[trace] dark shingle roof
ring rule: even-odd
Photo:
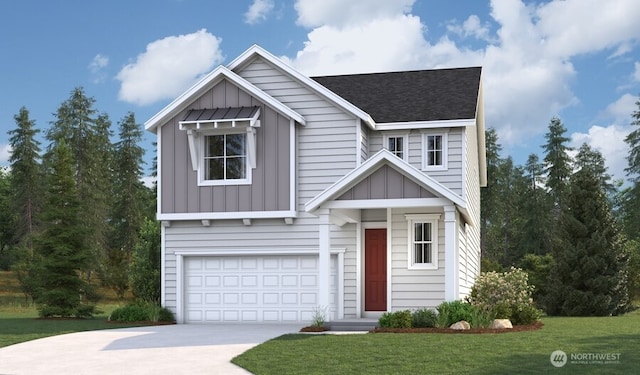
[[[316,81],[369,114],[377,123],[466,119],[475,118],[479,90],[481,67],[427,70],[383,73],[312,77]]]

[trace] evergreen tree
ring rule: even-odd
[[[559,118],[555,117],[550,120],[548,131],[545,135],[547,142],[543,147],[545,153],[544,162],[544,170],[546,174],[546,186],[550,189],[550,193],[555,204],[561,208],[563,199],[569,178],[572,174],[571,159],[568,153],[572,149],[565,144],[570,140],[565,135],[567,130],[564,126]]]
[[[35,242],[38,258],[37,287],[36,300],[39,304],[39,314],[45,317],[58,316],[67,317],[72,316],[81,317],[92,316],[96,306],[87,303],[92,294],[92,287],[79,275],[88,270],[93,254],[88,250],[83,242],[87,228],[82,224],[81,207],[74,175],[73,160],[70,149],[62,139],[50,152],[50,170],[47,171],[45,204],[42,214],[43,230]]]
[[[135,297],[141,300],[158,304],[160,303],[160,295],[161,279],[160,272],[161,250],[160,240],[161,232],[160,225],[158,221],[151,219],[145,219],[141,228],[140,241],[136,244],[133,255],[132,260],[130,277],[131,281],[132,291]]]
[[[623,192],[621,201],[623,222],[624,224],[625,233],[629,239],[640,240],[640,202],[640,97],[636,102],[637,109],[633,112],[631,125],[635,129],[626,136],[625,141],[629,147],[629,153],[627,157],[628,166],[625,170],[631,186]]]
[[[145,188],[141,181],[144,149],[138,145],[142,138],[141,126],[136,123],[134,114],[130,112],[119,122],[119,142],[115,145],[114,168],[113,212],[112,216],[113,234],[110,248],[109,265],[109,283],[122,298],[128,286],[128,272],[132,252],[138,241],[140,229],[143,221],[145,198]]]
[[[543,167],[536,154],[530,154],[524,169],[528,183],[528,187],[522,202],[522,215],[523,225],[521,235],[520,249],[523,254],[532,254],[541,255],[546,254],[551,251],[551,239],[553,231],[553,223],[551,202],[547,193],[542,186],[543,184]]]
[[[554,264],[552,268],[547,299],[547,313],[554,315],[583,316],[594,315],[599,316],[624,313],[628,305],[627,276],[627,262],[623,247],[623,243],[599,179],[590,170],[579,170],[572,176],[566,200],[566,208],[562,213],[560,221],[559,240],[553,251]]]
[[[107,252],[108,215],[109,209],[108,195],[110,191],[111,149],[109,128],[111,124],[106,115],[99,115],[93,107],[95,102],[93,98],[86,96],[83,88],[79,87],[73,90],[69,99],[62,103],[55,114],[56,119],[46,134],[46,138],[51,142],[48,148],[47,159],[60,142],[64,142],[70,150],[73,173],[76,184],[78,197],[83,215],[81,224],[84,228],[82,242],[84,247],[89,248],[93,255],[92,264],[86,274],[89,279],[93,271],[98,269],[99,263],[104,257]]]
[[[501,147],[498,141],[498,136],[495,128],[489,128],[486,132],[486,149],[487,171],[487,186],[481,189],[481,253],[484,260],[498,261],[499,255],[496,255],[494,250],[496,241],[493,229],[498,221],[497,216],[501,209],[501,202],[498,179],[499,175],[499,169],[502,162],[500,155]]]
[[[605,165],[605,160],[600,152],[591,148],[587,143],[583,143],[578,150],[575,160],[575,167],[579,170],[588,170],[595,178],[599,180],[602,189],[607,195],[612,197],[615,192],[615,187],[612,181],[611,175],[607,173],[607,168]]]
[[[25,246],[29,254],[33,254],[33,237],[36,231],[37,224],[36,219],[41,206],[40,198],[42,194],[42,177],[40,161],[40,142],[35,138],[39,131],[35,126],[35,122],[30,119],[28,110],[23,106],[15,117],[17,128],[8,132],[12,153],[9,161],[11,165],[13,199],[11,209],[17,216],[17,221],[15,229],[16,242],[21,243]]]
[[[10,250],[15,237],[16,217],[12,208],[14,194],[11,188],[10,176],[6,168],[0,168],[0,270],[9,270],[15,259],[15,255],[13,251]]]

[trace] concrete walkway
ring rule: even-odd
[[[297,332],[302,325],[258,324],[222,324],[218,325],[171,325],[82,332],[50,337],[0,348],[0,375],[36,375],[40,374],[59,375],[164,374],[180,375],[215,374],[248,374],[248,372],[230,363],[232,358],[261,343],[284,334]]]

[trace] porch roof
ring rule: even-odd
[[[456,205],[468,222],[470,217],[467,212],[467,205],[464,199],[431,177],[394,155],[386,149],[382,149],[359,166],[309,201],[305,206],[305,211],[311,213],[322,208],[384,208],[407,207],[425,204],[432,206]],[[370,196],[364,199],[344,199],[344,195],[363,181],[385,166],[387,166],[424,190],[430,193],[428,197],[423,194],[419,197],[408,199],[393,197],[393,199],[376,199]]]

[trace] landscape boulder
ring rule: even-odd
[[[459,330],[469,330],[470,328],[470,324],[467,322],[463,320],[450,325],[450,329]]]
[[[513,327],[511,321],[508,319],[494,319],[491,328],[496,329],[512,329]]]

